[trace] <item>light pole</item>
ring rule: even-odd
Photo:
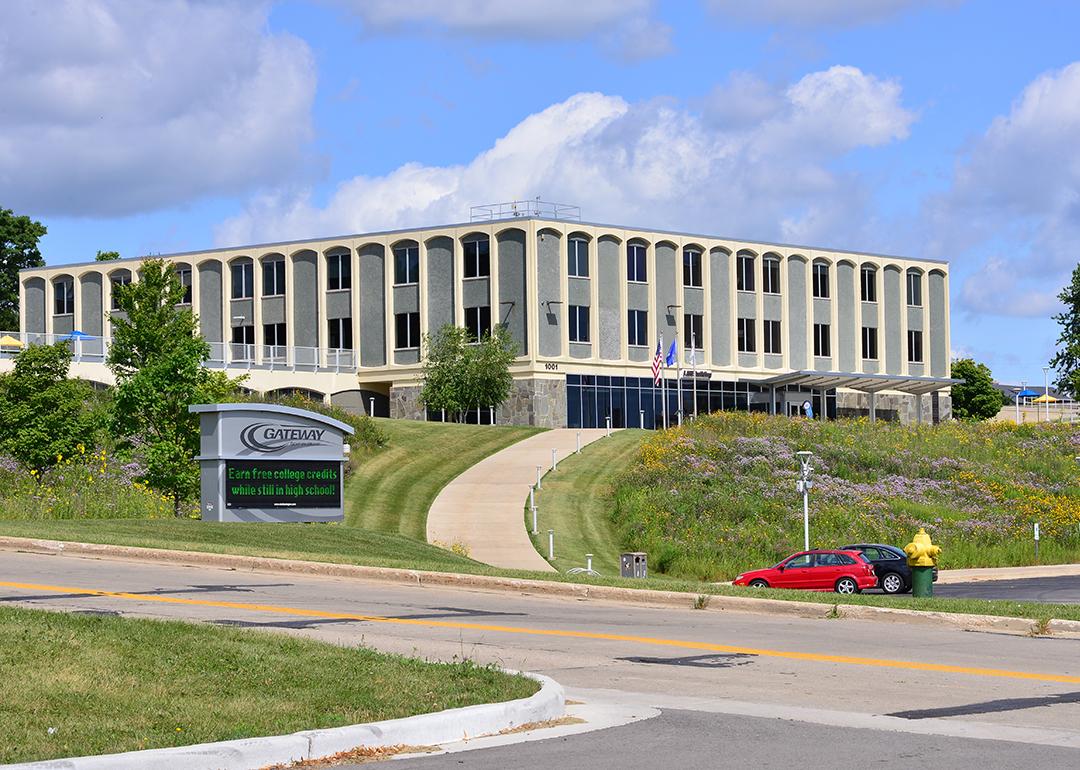
[[[1048,423],[1050,418],[1049,411],[1048,377],[1049,366],[1043,366],[1042,368],[1044,372],[1044,394],[1046,410],[1045,411],[1045,418]]]
[[[1021,380],[1021,385],[1020,390],[1017,396],[1017,421],[1016,419],[1017,424],[1020,424],[1020,401],[1023,397],[1022,395],[1026,389],[1026,380]]]
[[[810,464],[812,456],[812,452],[808,451],[800,451],[795,454],[800,461],[801,467],[800,477],[797,481],[797,491],[801,493],[803,497],[804,531],[804,550],[809,550],[809,527],[808,494],[813,485],[811,475],[813,470]]]

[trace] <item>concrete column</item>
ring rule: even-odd
[[[351,271],[353,276],[350,297],[350,310],[353,345],[353,370],[359,371],[361,334],[360,321],[360,305],[359,301],[361,289],[360,265],[358,243],[354,240],[349,243]],[[422,280],[425,273],[422,268],[421,275]]]
[[[192,293],[191,304],[192,313],[195,318],[197,333],[202,334],[201,316],[199,312],[201,292],[199,274],[199,267],[197,262],[193,259],[190,264],[191,276],[191,289]]]
[[[295,310],[293,294],[295,290],[294,277],[294,262],[295,254],[285,254],[285,300],[284,304],[286,324],[286,367],[295,366],[295,335],[294,330]]]
[[[252,309],[255,345],[254,360],[255,364],[261,364],[263,360],[262,352],[265,342],[262,323],[262,297],[263,293],[262,278],[262,259],[257,259],[252,255],[253,276],[252,289],[253,294],[252,301]]]
[[[326,329],[327,319],[327,304],[326,300],[328,287],[325,249],[316,253],[317,316],[315,326],[316,359],[320,368],[324,368],[326,364],[327,333]]]

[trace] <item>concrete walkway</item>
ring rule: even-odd
[[[972,568],[945,570],[940,570],[937,584],[941,585],[1002,580],[1010,580],[1073,576],[1080,576],[1080,564],[1057,564],[1014,567],[982,568]]]
[[[471,558],[497,567],[550,572],[555,571],[533,546],[524,524],[524,510],[530,486],[536,482],[536,466],[542,466],[542,474],[550,470],[553,447],[559,461],[574,453],[576,448],[576,434],[580,432],[582,447],[605,436],[605,429],[557,429],[538,434],[497,452],[464,472],[444,487],[430,508],[427,520],[427,541],[445,547],[461,543]]]

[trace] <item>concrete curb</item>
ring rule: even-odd
[[[683,592],[603,586],[532,579],[436,572],[186,551],[83,543],[0,536],[0,549],[56,555],[61,554],[194,566],[382,581],[420,586],[437,586],[500,591],[587,600],[599,600],[662,608],[691,609],[697,595]],[[741,597],[710,594],[706,611],[732,611],[819,619],[832,613],[834,607],[846,618],[899,622],[940,626],[945,625],[965,630],[986,630],[1025,634],[1033,632],[1036,624],[1030,619],[854,605],[790,601],[752,596]],[[1080,621],[1052,619],[1044,631],[1053,634],[1080,634]]]
[[[565,695],[562,687],[552,679],[538,674],[524,673],[541,684],[541,689],[530,697],[507,702],[472,706],[412,717],[331,729],[303,731],[288,735],[235,740],[189,746],[35,762],[4,766],[16,770],[144,770],[148,768],[182,768],[189,770],[249,770],[268,766],[322,758],[361,747],[374,748],[399,745],[430,746],[494,734],[526,724],[558,719],[565,715]]]

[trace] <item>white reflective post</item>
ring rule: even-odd
[[[494,425],[495,423],[494,407],[489,407],[489,424]]]
[[[581,433],[579,430],[576,434],[576,454],[581,454]]]
[[[374,397],[369,397],[369,417],[375,417],[374,411],[375,407],[374,405],[375,401]]]
[[[548,547],[549,554],[548,559],[553,561],[554,557],[554,532],[553,528],[548,530],[549,548]]]
[[[541,477],[542,479],[542,466],[538,465],[536,467],[536,489],[542,489]]]
[[[552,460],[551,463],[551,471],[557,471],[557,451],[554,447],[551,451]]]

